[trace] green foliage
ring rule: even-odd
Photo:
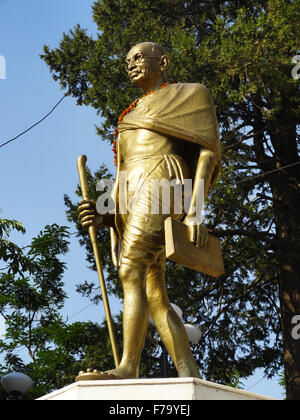
[[[69,234],[67,228],[56,225],[47,226],[32,242],[30,246],[22,249],[8,240],[8,236],[11,229],[24,232],[23,226],[15,221],[1,220],[1,229],[7,236],[6,240],[2,240],[2,247],[1,260],[8,264],[0,274],[0,314],[4,318],[6,329],[5,334],[0,341],[0,351],[3,361],[1,369],[2,374],[12,371],[21,371],[25,373],[31,370],[30,364],[26,365],[19,353],[25,349],[34,363],[38,354],[48,348],[51,344],[51,330],[57,328],[62,322],[59,311],[63,306],[66,296],[64,291],[62,278],[65,270],[65,263],[59,260],[59,255],[67,254]]]
[[[6,269],[15,274],[19,269],[30,269],[30,261],[23,258],[23,254],[21,249],[15,244],[8,239],[10,233],[12,229],[18,232],[25,233],[25,229],[23,225],[19,222],[15,220],[0,219],[0,258],[6,265]]]
[[[233,388],[239,389],[243,389],[243,384],[240,380],[240,373],[237,371],[233,371],[235,372],[230,372],[230,374],[228,376],[228,383],[224,384],[228,386],[229,386]]]
[[[33,379],[33,386],[26,395],[26,399],[34,399],[67,385],[73,382],[80,370],[84,370],[88,367],[104,369],[112,368],[113,360],[106,324],[100,325],[91,322],[83,323],[66,324],[60,313],[66,298],[64,288],[63,277],[66,267],[65,263],[60,258],[68,252],[69,234],[67,227],[55,225],[47,226],[32,240],[30,245],[22,249],[7,240],[12,228],[23,233],[25,228],[17,221],[1,220],[0,228],[6,235],[6,242],[2,244],[2,248],[5,252],[1,255],[0,261],[5,261],[8,266],[1,270],[0,279],[0,314],[5,320],[5,333],[0,339],[0,352],[1,358],[0,377],[12,371],[19,371],[27,374]],[[120,320],[116,320],[117,326],[117,336],[120,341],[121,329]],[[6,399],[5,391],[0,386],[0,399]],[[15,249],[17,253],[9,254],[5,245],[9,242],[9,249]],[[17,263],[21,260],[22,264]]]
[[[283,371],[281,372],[280,372],[279,376],[279,380],[278,382],[280,386],[282,386],[285,390],[286,386],[286,383],[284,371]]]
[[[100,325],[90,322],[77,322],[70,325],[66,325],[60,319],[48,329],[48,340],[52,344],[37,352],[34,360],[30,363],[26,365],[26,371],[34,381],[34,385],[28,397],[32,399],[46,394],[56,389],[59,389],[74,382],[75,378],[81,370],[86,370],[87,367],[92,368],[99,368],[105,370],[111,368],[113,362],[106,324]]]

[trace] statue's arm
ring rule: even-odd
[[[202,179],[204,184],[203,187],[204,201],[205,201],[211,186],[212,177],[218,158],[216,153],[206,148],[201,148],[199,156],[194,180],[194,184],[190,208],[191,210],[191,214],[193,213],[192,209],[196,206],[196,197],[197,191],[199,191],[201,181]]]
[[[200,152],[195,175],[191,200],[189,210],[183,222],[184,224],[188,225],[189,239],[198,247],[202,247],[206,245],[208,234],[208,229],[203,226],[200,222],[201,212],[202,209],[198,209],[199,202],[204,202],[210,189],[212,178],[217,161],[218,158],[216,153],[206,148],[202,148]],[[203,199],[197,199],[197,194],[203,194]]]

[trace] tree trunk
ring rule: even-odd
[[[295,322],[300,315],[300,248],[299,244],[300,224],[300,164],[274,173],[270,183],[273,195],[276,230],[280,243],[278,254],[278,272],[279,292],[283,341],[283,359],[285,371],[287,400],[300,400],[300,334],[296,333]],[[278,122],[271,140],[275,150],[276,165],[277,168],[293,164],[299,160],[296,143],[296,126],[285,113],[284,119]]]
[[[287,400],[300,400],[300,337],[295,322],[300,323],[300,201],[300,164],[271,173],[266,179],[269,183],[272,192],[276,231],[276,235],[280,243],[274,250],[278,263],[278,274],[279,296],[281,312],[281,322],[283,342],[283,360],[285,373]],[[253,122],[254,132],[261,133],[254,137],[254,149],[258,165],[263,173],[290,165],[300,160],[297,148],[296,123],[291,113],[292,106],[287,98],[282,97],[282,108],[277,119],[273,120],[266,124],[258,107],[253,107]],[[274,156],[266,155],[264,144],[264,135],[269,136],[274,150]],[[259,98],[254,98],[257,103]]]
[[[286,388],[287,400],[300,400],[300,336],[296,331],[295,325],[296,315],[300,316],[300,280],[299,276],[300,270],[300,264],[299,255],[296,257],[292,244],[282,246],[280,252],[280,261],[278,273],[279,275],[279,287],[281,311],[281,316],[283,340],[283,349],[284,351],[283,358],[285,370]],[[287,226],[281,226],[282,231],[286,227]]]

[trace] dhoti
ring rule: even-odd
[[[181,206],[175,203],[175,195],[177,191],[176,199],[178,202],[178,191],[175,187],[168,190],[161,188],[155,190],[156,196],[153,197],[155,183],[165,179],[169,184],[172,180],[172,185],[176,184],[182,187],[184,186],[184,180],[189,179],[189,171],[183,159],[175,155],[161,155],[157,156],[146,157],[136,162],[129,162],[125,169],[127,173],[127,180],[126,187],[128,204],[126,214],[117,214],[116,223],[121,245],[119,260],[119,264],[124,263],[128,265],[135,264],[141,264],[149,267],[157,262],[160,267],[165,261],[165,247],[164,222],[167,217],[171,216],[177,219],[181,219],[184,214],[184,207],[183,202],[184,192],[184,188],[179,189],[180,192]],[[166,200],[169,205],[169,213],[163,213],[163,205]],[[164,192],[171,195],[169,197],[163,197]],[[154,200],[157,207],[153,210],[153,204]],[[156,209],[160,210],[154,214],[153,213]]]

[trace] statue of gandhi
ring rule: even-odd
[[[123,354],[119,366],[115,369],[105,372],[94,371],[88,379],[121,379],[138,378],[140,359],[149,323],[149,314],[153,318],[161,338],[176,367],[179,377],[193,377],[200,378],[199,370],[193,358],[185,328],[169,302],[165,281],[165,270],[166,264],[164,226],[165,219],[170,216],[188,225],[189,239],[198,247],[205,246],[207,231],[196,219],[197,192],[201,181],[204,186],[204,199],[217,178],[220,167],[221,157],[217,122],[214,107],[209,90],[199,83],[168,83],[166,72],[169,60],[161,46],[151,42],[143,42],[133,47],[127,54],[125,65],[129,77],[133,85],[143,89],[145,95],[135,103],[134,107],[119,120],[118,135],[116,144],[117,158],[117,171],[113,195],[117,207],[111,224],[111,215],[100,215],[97,211],[95,202],[83,201],[79,208],[82,226],[86,228],[92,224],[98,227],[105,225],[111,227],[112,250],[113,260],[118,270],[124,293],[123,328]],[[152,180],[174,180],[183,186],[187,179],[193,179],[193,188],[188,212],[183,209],[179,214],[174,211],[174,194],[171,198],[169,213],[152,214],[150,202]],[[118,204],[120,200],[120,175],[126,173],[126,182],[121,185],[131,203],[126,211],[118,212]],[[162,192],[157,199],[162,203]]]

